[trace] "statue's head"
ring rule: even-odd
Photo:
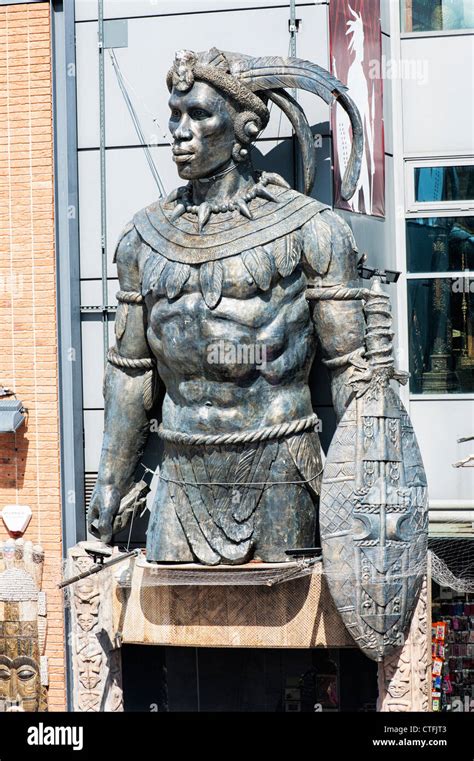
[[[309,192],[313,186],[315,171],[315,152],[312,132],[302,108],[284,88],[308,90],[330,103],[336,98],[348,114],[352,124],[353,140],[351,154],[341,188],[341,195],[348,200],[356,190],[363,150],[363,130],[358,110],[347,94],[347,88],[330,73],[313,63],[294,58],[269,57],[255,58],[241,54],[225,52],[213,48],[201,53],[185,50],[176,53],[174,63],[167,76],[167,83],[170,94],[169,104],[171,112],[169,126],[174,140],[173,155],[180,177],[190,180],[213,175],[232,160],[236,163],[249,161],[249,147],[269,121],[268,100],[272,102],[283,111],[292,124],[300,144],[304,168],[305,192]]]
[[[196,179],[213,174],[232,160],[236,163],[249,161],[248,147],[268,121],[269,114],[265,103],[248,89],[238,83],[238,79],[230,73],[231,68],[228,59],[219,51],[213,49],[205,53],[195,54],[190,51],[179,51],[176,55],[174,65],[168,76],[168,83],[171,93],[169,101],[170,113],[169,127],[174,140],[173,155],[180,177],[187,179]]]
[[[28,712],[35,712],[39,710],[41,695],[41,687],[38,662],[36,658],[32,658],[25,655],[20,655],[12,658],[5,655],[0,655],[0,701],[4,711],[9,712],[17,710]]]

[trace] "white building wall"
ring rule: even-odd
[[[474,155],[474,102],[472,97],[474,81],[474,34],[443,35],[439,36],[403,37],[400,44],[401,58],[406,75],[402,80],[403,104],[403,136],[405,157],[447,156],[458,153]]]
[[[385,0],[397,9],[392,8],[394,48],[398,52],[400,77],[396,84],[395,105],[401,137],[401,153],[396,156],[398,178],[405,191],[399,200],[404,212],[399,220],[398,251],[399,269],[406,268],[405,217],[416,216],[407,212],[411,189],[408,185],[412,176],[406,172],[406,164],[417,159],[446,159],[462,156],[474,161],[474,32],[450,33],[444,32],[401,34],[398,22],[398,0]],[[418,438],[427,473],[431,506],[442,504],[449,510],[463,509],[474,507],[474,468],[455,469],[452,464],[466,456],[473,450],[472,444],[457,444],[458,437],[474,435],[474,394],[410,394],[409,409]],[[408,353],[408,327],[404,317],[399,324],[400,339]],[[474,217],[474,209],[454,213],[463,213]],[[422,216],[439,216],[435,211]],[[401,286],[406,288],[406,280],[402,279]],[[407,299],[402,293],[402,301]]]

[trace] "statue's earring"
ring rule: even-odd
[[[256,139],[261,129],[261,123],[257,116],[257,119],[252,120],[247,122],[244,127],[244,132],[248,140],[252,141]],[[258,123],[256,122],[258,118]]]
[[[232,153],[232,157],[235,163],[247,161],[249,157],[249,151],[247,147],[255,140],[262,127],[261,119],[255,114],[249,111],[245,111],[237,115],[234,125],[235,134],[238,142],[235,142]]]
[[[236,142],[233,147],[232,152],[232,158],[235,163],[240,163],[248,159],[248,149],[242,146],[242,143]]]

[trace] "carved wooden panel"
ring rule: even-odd
[[[92,575],[73,584],[68,588],[71,607],[71,626],[70,643],[73,650],[73,698],[74,710],[80,712],[123,711],[120,650],[116,649],[112,629],[112,595],[111,570],[105,569],[96,574]],[[93,564],[93,559],[79,543],[69,551],[67,577],[89,570]]]
[[[425,576],[407,637],[403,646],[380,662],[378,677],[379,695],[377,709],[383,712],[412,712],[419,711],[426,712],[430,710],[430,697],[431,685],[430,670],[431,648],[431,606],[427,580]]]
[[[17,711],[34,712],[47,710],[48,667],[45,654],[46,632],[46,595],[41,589],[44,559],[44,553],[41,545],[33,545],[31,541],[9,539],[4,543],[0,543],[0,711],[11,712]]]

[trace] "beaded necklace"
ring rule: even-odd
[[[166,204],[176,201],[176,205],[170,216],[170,221],[174,222],[185,213],[197,214],[200,233],[212,214],[224,213],[237,211],[243,216],[249,219],[253,219],[253,215],[248,206],[249,202],[258,197],[265,199],[274,203],[278,203],[278,198],[265,187],[270,183],[277,184],[288,187],[285,181],[272,173],[261,172],[258,177],[258,181],[244,192],[238,192],[225,203],[210,203],[205,201],[197,205],[192,203],[192,186],[189,184],[183,188],[177,188],[166,200]],[[276,176],[280,182],[274,181]]]

